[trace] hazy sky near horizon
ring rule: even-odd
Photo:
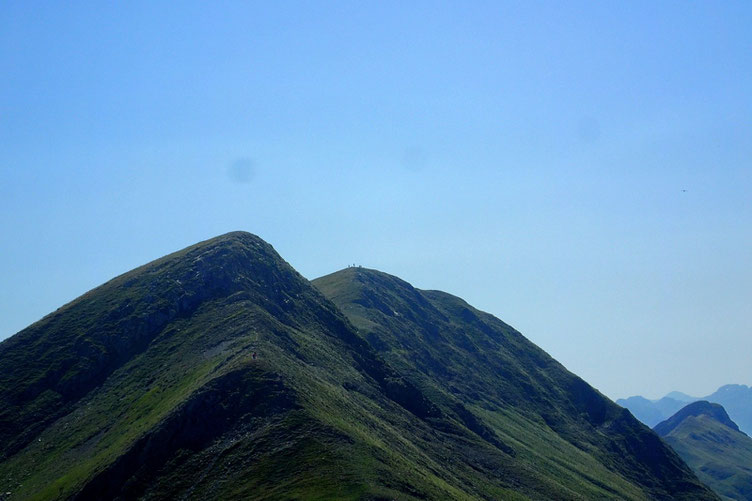
[[[635,394],[656,398],[674,389],[702,397],[725,383],[752,384],[752,3],[745,1],[699,2],[185,2],[69,3],[10,1],[0,9],[0,340],[112,277],[172,251],[234,229],[259,234],[308,279],[357,263],[394,274],[421,288],[446,290],[507,321],[577,374],[614,399]]]

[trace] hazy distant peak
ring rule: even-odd
[[[669,393],[663,398],[670,398],[678,401],[687,402],[692,402],[697,400],[697,397],[693,397],[682,392],[678,391],[673,391]]]
[[[743,384],[727,384],[722,386],[712,394],[698,398],[676,391],[671,392],[659,400],[649,400],[641,396],[633,396],[626,399],[617,399],[616,403],[627,408],[641,421],[652,428],[663,421],[668,419],[690,402],[704,400],[722,405],[733,421],[738,425],[740,430],[747,434],[752,434],[752,388]]]
[[[635,395],[633,396],[628,397],[625,399],[618,399],[617,398],[616,403],[623,406],[623,403],[630,402],[650,402],[652,401],[640,395]]]
[[[713,395],[719,396],[723,394],[744,393],[752,390],[749,386],[742,384],[728,384],[720,387]]]

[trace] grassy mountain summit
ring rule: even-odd
[[[0,491],[13,499],[500,499],[664,498],[715,499],[673,452],[652,433],[502,322],[445,293],[418,291],[398,279],[377,272],[349,270],[320,279],[313,287],[260,238],[239,231],[205,241],[121,275],[53,312],[0,344]]]
[[[752,500],[752,439],[739,430],[738,426],[731,420],[722,405],[699,400],[688,405],[667,420],[657,425],[654,430],[665,439],[693,469],[701,480],[716,491],[723,499],[744,500]]]

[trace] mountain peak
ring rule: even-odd
[[[502,321],[444,292],[419,290],[399,278],[369,268],[352,267],[308,283],[262,239],[246,232],[233,232],[198,243],[110,280],[0,344],[0,491],[19,499],[174,499],[178,498],[457,499],[528,497],[566,499],[617,497],[624,499],[660,498],[669,491],[678,498],[715,499],[659,438]]]
[[[34,434],[69,410],[70,406],[99,386],[115,371],[143,353],[172,324],[216,305],[250,300],[261,305],[275,317],[284,320],[299,298],[309,297],[313,291],[305,280],[277,254],[273,247],[256,236],[245,232],[232,232],[196,244],[153,261],[119,276],[73,300],[0,344],[0,390],[4,407],[0,416],[0,457],[11,454],[25,446]],[[15,364],[23,356],[26,360],[22,365]]]
[[[750,387],[746,385],[742,384],[727,384],[720,387],[714,394],[718,396],[734,394],[739,394],[746,393],[750,391]]]
[[[196,243],[179,251],[169,254],[158,260],[178,256],[190,251],[201,248],[206,249],[216,247],[230,246],[237,245],[252,247],[270,247],[272,246],[256,235],[245,231],[232,231]]]
[[[692,402],[698,399],[689,395],[685,393],[678,391],[672,391],[667,394],[664,398],[668,398],[679,401],[686,402]]]
[[[427,301],[420,291],[407,282],[393,275],[373,269],[353,266],[319,278],[313,282],[318,289],[337,304],[346,305],[346,308],[373,308],[390,317],[400,317],[400,315],[413,315],[417,311],[425,315],[428,310],[435,311],[431,304]]]
[[[654,431],[662,436],[666,436],[686,419],[692,417],[706,416],[736,431],[740,431],[738,427],[729,417],[722,405],[704,401],[697,401],[684,407],[667,420],[660,423],[654,427]]]
[[[323,282],[347,281],[356,283],[362,286],[377,287],[382,287],[387,286],[391,287],[396,286],[407,289],[413,289],[412,285],[405,281],[393,275],[375,269],[358,266],[350,266],[348,267],[316,279],[316,281]]]

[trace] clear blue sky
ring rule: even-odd
[[[421,288],[442,289],[500,317],[613,399],[638,393],[654,398],[674,389],[701,396],[726,383],[752,383],[752,3],[746,1],[646,2],[185,2],[10,2],[0,6],[0,334],[3,339],[109,278],[186,245],[232,230],[248,230],[267,240],[306,277],[313,278],[356,263],[398,275]]]

